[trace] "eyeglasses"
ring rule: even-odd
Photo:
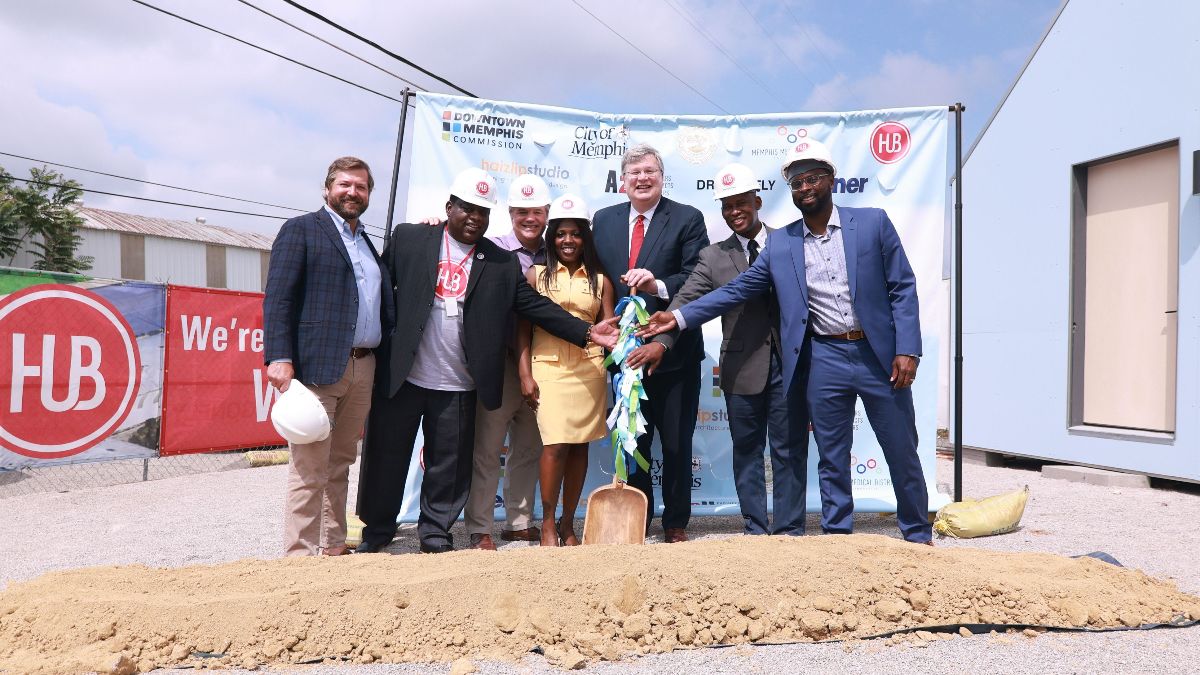
[[[829,173],[822,173],[824,174],[813,175],[805,177],[796,177],[789,182],[789,187],[793,190],[799,190],[803,187],[815,187],[820,183],[822,179],[830,175]]]
[[[636,179],[644,176],[645,177],[650,178],[662,172],[656,169],[648,169],[646,170],[640,170],[625,172],[626,175]]]

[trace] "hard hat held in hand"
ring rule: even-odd
[[[460,172],[456,177],[452,185],[450,194],[468,203],[484,208],[491,209],[496,207],[498,201],[495,179],[483,169],[473,167]]]
[[[797,143],[790,148],[786,159],[782,166],[782,173],[785,180],[789,178],[789,167],[798,162],[805,162],[809,164],[817,162],[827,165],[831,173],[836,175],[837,171],[828,147],[819,141],[807,138],[800,138]],[[816,166],[801,169],[807,171]]]
[[[550,207],[548,217],[548,221],[563,219],[578,219],[586,221],[590,223],[590,215],[586,204],[579,196],[572,194],[565,194],[554,200]]]
[[[512,207],[543,207],[551,204],[550,190],[544,180],[536,175],[527,173],[519,176],[513,181],[509,191],[507,206]]]
[[[325,440],[330,435],[331,427],[328,415],[316,394],[297,380],[293,379],[286,391],[279,396],[271,410],[271,421],[276,431],[291,444],[301,445]]]
[[[759,190],[760,185],[753,171],[748,167],[739,163],[731,163],[719,171],[714,180],[714,198],[717,200],[751,191]]]

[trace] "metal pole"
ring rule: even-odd
[[[960,102],[951,107],[955,111],[956,148],[954,222],[955,263],[954,268],[954,314],[955,318],[954,339],[954,501],[963,500],[962,479],[962,410],[963,394],[962,389],[963,367],[962,342],[962,261],[962,115],[966,107]]]
[[[384,240],[385,247],[390,240],[393,223],[393,214],[395,206],[398,183],[398,175],[402,155],[407,112],[412,91],[407,87],[402,90],[401,100],[402,104],[393,170],[385,227]]]

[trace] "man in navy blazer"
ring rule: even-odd
[[[285,550],[287,555],[341,554],[349,552],[345,545],[348,472],[357,455],[357,446],[370,405],[375,365],[374,351],[395,321],[391,295],[381,291],[380,259],[359,218],[367,208],[373,181],[368,165],[360,159],[346,156],[333,161],[326,174],[323,209],[285,221],[273,243],[263,307],[265,335],[264,354],[269,382],[284,392],[295,378],[316,392],[334,425],[331,435],[325,440],[302,445],[292,444],[285,518]]]
[[[695,267],[701,250],[710,243],[701,211],[663,197],[663,164],[661,156],[652,146],[641,144],[630,148],[622,158],[622,186],[630,202],[600,209],[593,218],[594,238],[601,262],[609,278],[622,280],[615,287],[618,300],[632,292],[645,299],[650,313],[666,309]],[[648,459],[655,431],[659,433],[663,455],[661,472],[664,509],[662,517],[665,539],[669,543],[685,541],[691,503],[692,439],[696,423],[700,385],[700,365],[704,355],[700,334],[696,331],[682,334],[654,372],[643,379],[647,399],[641,406],[647,421],[647,432],[638,439],[639,452]],[[629,484],[646,494],[649,508],[647,523],[653,518],[655,501],[649,472],[638,470],[629,477]]]
[[[851,533],[853,506],[850,460],[855,402],[861,396],[869,420],[886,458],[898,504],[897,522],[905,540],[931,544],[927,491],[917,451],[917,434],[911,390],[921,352],[921,335],[915,278],[895,228],[883,209],[834,207],[831,190],[836,169],[827,147],[808,139],[791,150],[782,170],[803,217],[771,237],[754,264],[730,283],[677,310],[652,316],[646,335],[678,328],[695,328],[747,300],[775,289],[780,304],[785,374],[791,396],[806,392],[819,453],[819,472],[822,497],[822,530],[827,533]]]

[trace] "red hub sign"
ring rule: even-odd
[[[878,161],[884,164],[896,163],[908,154],[911,144],[911,138],[909,130],[903,123],[892,121],[888,121],[878,124],[870,135],[870,148],[873,155]]]
[[[140,383],[141,361],[135,334],[116,308],[99,295],[68,285],[37,285],[0,299],[0,412],[0,446],[23,456],[39,459],[63,458],[84,452],[115,432],[133,409]]]

